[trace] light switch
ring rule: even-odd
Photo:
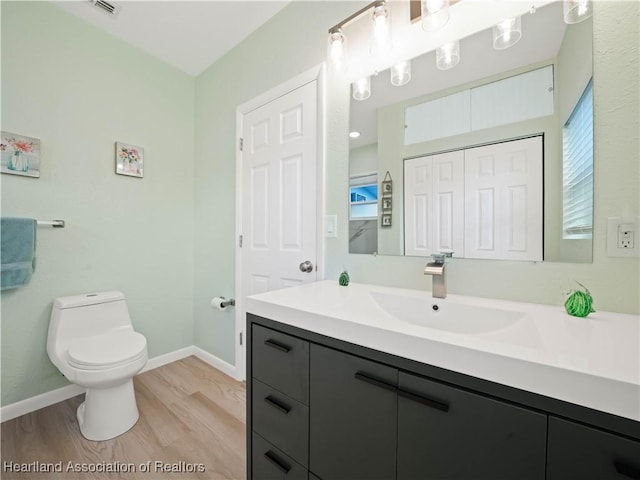
[[[337,238],[337,215],[325,215],[325,238]]]

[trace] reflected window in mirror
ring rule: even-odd
[[[592,82],[590,81],[566,123],[563,128],[563,239],[592,239],[593,221],[593,101]]]

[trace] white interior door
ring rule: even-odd
[[[469,258],[496,258],[514,260],[542,261],[543,251],[543,201],[542,180],[543,158],[543,136],[529,138],[472,148],[465,150],[465,255]]]
[[[418,256],[428,256],[438,252],[453,251],[456,257],[464,257],[464,151],[461,150],[405,160],[404,168],[405,255]]]
[[[244,298],[250,295],[316,281],[317,245],[317,81],[306,84],[247,113],[242,117],[241,188],[241,203],[240,294],[240,315],[239,324],[244,330],[245,321]],[[244,378],[244,345],[241,345],[240,355],[236,355],[238,375]]]

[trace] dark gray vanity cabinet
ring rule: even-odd
[[[397,400],[396,390],[398,370],[391,367],[312,343],[310,362],[310,470],[323,479],[360,479],[367,480],[396,478],[396,423]]]
[[[511,480],[544,479],[545,470],[547,415],[417,376],[401,372],[399,377],[398,396],[398,452],[397,479],[410,480],[418,478],[446,480],[451,479],[496,480],[500,479]]]
[[[548,453],[547,466],[547,480],[640,480],[640,442],[621,436],[616,435],[573,422],[550,416],[549,421]]]
[[[248,314],[248,389],[247,418],[248,478],[252,480],[277,479],[314,480],[394,480],[535,480],[640,480],[640,423],[635,421],[384,353]]]

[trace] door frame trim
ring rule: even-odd
[[[242,287],[242,250],[239,245],[239,238],[242,233],[242,215],[243,211],[242,196],[243,177],[242,173],[243,161],[242,152],[240,148],[240,140],[242,136],[244,115],[286,94],[311,82],[316,82],[317,125],[316,138],[316,162],[317,166],[316,177],[316,198],[316,279],[324,279],[325,259],[325,245],[323,231],[323,222],[325,207],[325,169],[326,160],[325,156],[326,122],[325,108],[326,102],[326,67],[324,63],[308,70],[240,105],[236,109],[236,201],[235,252],[235,286],[236,298],[234,348],[235,352],[236,380],[245,380],[246,374],[246,360],[239,342],[241,332],[245,331],[245,314]],[[246,343],[246,332],[242,341]]]

